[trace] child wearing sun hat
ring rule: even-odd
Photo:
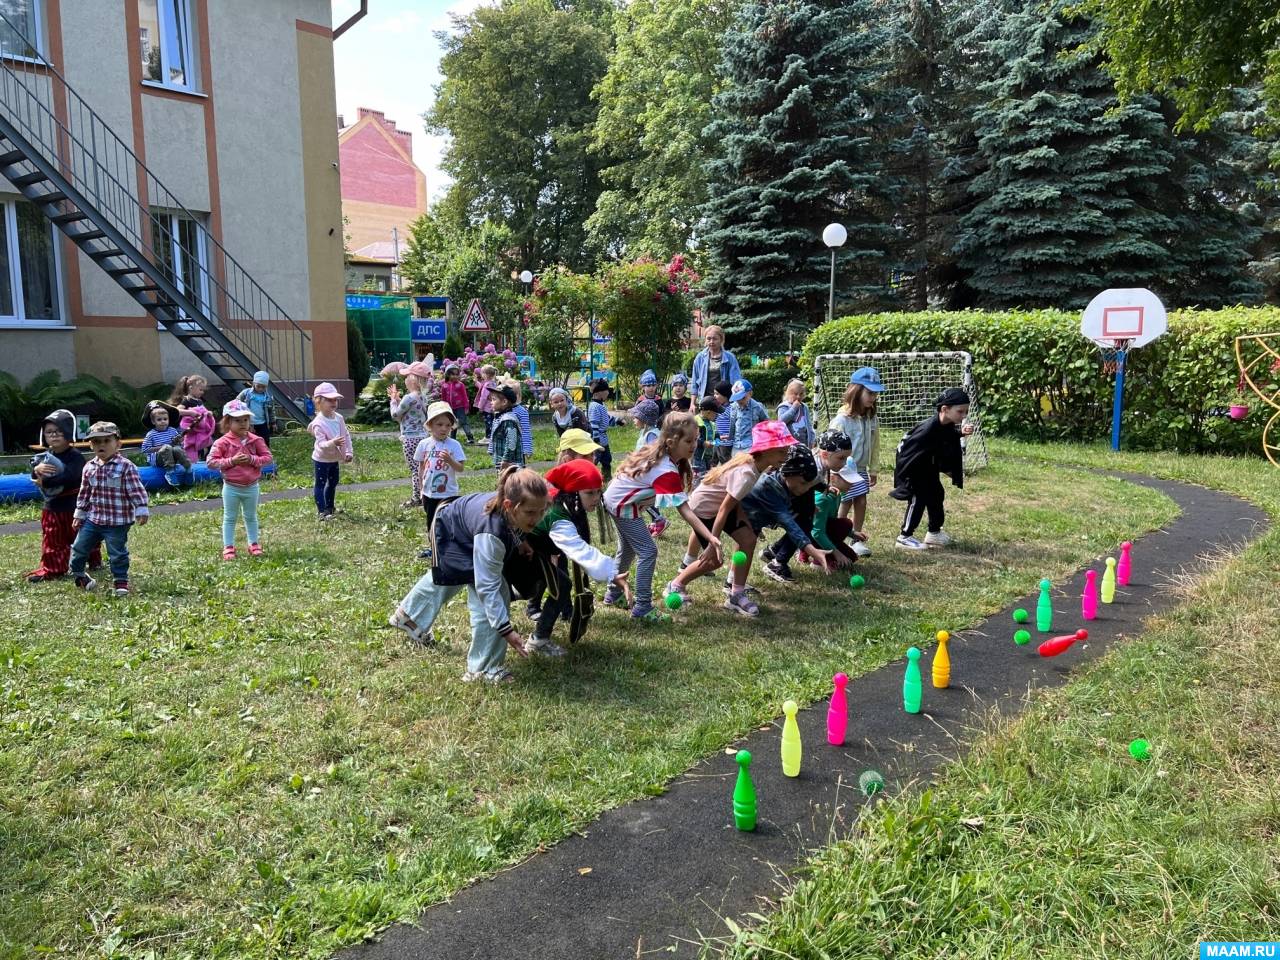
[[[263,468],[274,459],[266,442],[251,431],[252,409],[237,398],[225,404],[222,410],[221,427],[225,433],[214,442],[207,459],[207,466],[223,474],[223,560],[236,560],[235,533],[238,517],[242,512],[248,543],[248,551],[253,556],[261,556],[258,517],[260,494],[259,482]]]

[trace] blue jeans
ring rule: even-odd
[[[334,512],[335,493],[339,477],[339,464],[335,462],[322,462],[313,460],[314,472],[314,498],[318,511],[322,514]]]
[[[238,485],[224,481],[222,496],[224,508],[223,525],[223,537],[224,547],[234,546],[236,523],[239,515],[242,510],[248,542],[252,544],[259,542],[258,508],[260,487],[256,482],[250,485]]]
[[[131,524],[108,526],[100,526],[85,519],[72,545],[70,565],[70,571],[73,576],[84,575],[88,558],[91,552],[105,541],[108,550],[110,571],[114,580],[128,580],[130,558],[127,547],[127,539]]]

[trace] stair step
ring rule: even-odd
[[[37,171],[33,173],[26,174],[11,178],[10,182],[15,186],[20,188],[29,186],[46,181],[49,179],[43,172]]]
[[[98,250],[85,250],[86,255],[95,260],[103,260],[124,255],[122,251],[114,247],[110,247]]]
[[[78,210],[67,213],[58,214],[48,218],[55,224],[62,225],[88,219],[88,215]]]
[[[132,274],[139,274],[144,272],[141,267],[133,266],[123,267],[108,268],[104,271],[116,278]]]
[[[21,151],[17,150],[13,150],[0,154],[0,166],[8,166],[26,159],[26,155]]]
[[[90,229],[90,230],[67,234],[71,239],[78,243],[98,239],[106,238],[106,233],[97,229]]]
[[[68,199],[67,195],[58,191],[53,191],[48,193],[42,194],[29,198],[33,203],[43,206],[54,204]]]

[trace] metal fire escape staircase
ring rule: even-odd
[[[0,13],[0,173],[86,255],[218,377],[233,387],[261,368],[270,374],[272,396],[289,417],[308,422],[300,400],[305,391],[310,337],[187,210],[9,20]],[[175,214],[182,226],[174,233]]]

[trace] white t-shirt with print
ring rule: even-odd
[[[460,490],[456,470],[445,461],[445,453],[460,463],[467,459],[462,445],[455,439],[448,437],[438,441],[429,436],[420,442],[415,451],[414,458],[420,470],[424,469],[422,487],[422,495],[434,499],[441,499],[459,496]]]

